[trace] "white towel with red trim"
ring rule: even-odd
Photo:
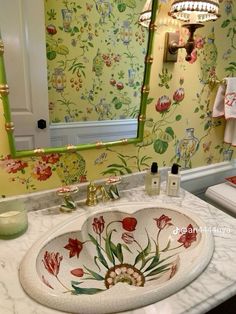
[[[225,142],[234,145],[232,146],[236,146],[236,77],[232,77],[234,78],[226,78],[226,84],[221,84],[218,89],[215,101],[213,106],[213,110],[212,115],[214,118],[219,117],[225,117],[226,121],[224,140]]]

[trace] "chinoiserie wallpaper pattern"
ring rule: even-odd
[[[47,51],[48,69],[49,103],[50,120],[54,123],[63,122],[91,121],[136,118],[139,112],[140,100],[140,93],[144,71],[144,60],[146,53],[148,31],[137,22],[143,7],[144,0],[108,1],[99,1],[87,0],[86,3],[80,1],[46,0],[45,5]]]
[[[186,41],[187,33],[176,21],[170,19],[167,14],[170,1],[161,0],[156,23],[157,27],[154,40],[153,63],[151,74],[150,91],[147,108],[147,116],[143,141],[135,145],[128,145],[63,154],[53,154],[37,157],[30,157],[22,159],[12,159],[9,152],[3,114],[0,118],[0,130],[2,137],[0,144],[0,176],[0,195],[19,194],[59,187],[63,185],[92,180],[111,175],[122,175],[147,169],[154,160],[161,166],[168,166],[177,161],[183,169],[211,164],[225,160],[232,149],[235,159],[235,148],[223,142],[224,119],[212,119],[211,115],[217,87],[209,83],[209,79],[236,76],[236,20],[236,4],[229,0],[220,0],[221,17],[215,22],[210,22],[195,34],[196,46],[190,62],[185,62],[185,51],[179,52],[177,63],[163,63],[164,39],[166,31],[179,31],[182,41]],[[137,104],[135,97],[139,98],[143,63],[135,58],[136,54],[143,60],[147,35],[135,22],[141,6],[141,0],[104,0],[84,1],[77,6],[75,1],[45,1],[49,93],[50,101],[49,106],[52,122],[77,120],[123,118],[137,115]],[[101,48],[96,48],[103,28],[105,23],[106,37]],[[82,58],[78,60],[74,53],[76,46]],[[113,48],[114,40],[119,42],[119,50]],[[94,22],[90,23],[86,20],[90,15],[94,17]],[[89,64],[90,72],[88,76],[86,68]],[[86,82],[93,84],[86,87]],[[82,8],[85,13],[81,16]],[[124,63],[120,67],[121,59]]]

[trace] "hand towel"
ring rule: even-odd
[[[236,77],[232,77],[234,78],[228,78],[226,79],[227,83],[225,94],[224,104],[225,118],[226,120],[231,119],[236,119]]]
[[[216,96],[215,101],[213,107],[212,117],[214,118],[223,117],[225,113],[224,106],[225,95],[226,89],[226,85],[222,83],[219,87]]]
[[[236,147],[236,119],[228,119],[226,122],[224,134],[224,142]]]

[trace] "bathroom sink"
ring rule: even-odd
[[[213,253],[214,245],[213,238],[204,222],[190,212],[171,205],[155,205],[148,203],[129,203],[111,207],[91,213],[83,213],[64,222],[46,234],[32,246],[22,261],[19,270],[19,276],[21,284],[27,294],[40,303],[51,308],[71,313],[85,313],[96,314],[115,313],[140,307],[156,302],[176,292],[187,285],[201,273],[209,262]]]

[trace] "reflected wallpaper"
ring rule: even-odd
[[[174,162],[178,162],[184,169],[202,166],[226,160],[231,152],[235,159],[235,148],[223,142],[225,122],[223,118],[212,119],[212,109],[218,86],[209,84],[209,79],[236,76],[236,5],[233,1],[222,0],[220,6],[221,17],[215,22],[210,22],[203,28],[197,31],[195,36],[196,46],[190,62],[184,61],[185,51],[179,51],[178,62],[174,63],[163,63],[164,39],[166,31],[180,31],[182,41],[186,40],[187,35],[185,30],[167,16],[169,1],[161,0],[159,4],[159,11],[156,22],[157,28],[154,40],[153,62],[144,138],[142,142],[135,145],[126,145],[103,149],[98,149],[66,154],[57,154],[13,160],[10,156],[4,122],[3,113],[0,118],[0,129],[2,135],[0,145],[0,172],[1,178],[0,187],[1,195],[10,195],[19,194],[59,187],[60,185],[88,181],[115,174],[122,175],[147,169],[153,161],[157,161],[160,167],[169,166]],[[134,86],[138,82],[136,89],[130,85],[128,69],[133,68],[137,70],[137,66],[143,67],[143,63],[137,64],[136,59],[131,61],[124,72],[124,76],[119,76],[120,71],[119,64],[114,58],[118,52],[111,58],[111,52],[108,43],[104,43],[104,47],[99,51],[90,47],[89,43],[95,44],[96,40],[87,40],[90,31],[87,24],[84,28],[84,33],[75,31],[83,25],[75,19],[63,24],[63,16],[60,9],[67,7],[74,12],[72,5],[75,1],[46,1],[46,6],[54,2],[60,4],[60,8],[46,7],[46,25],[48,52],[48,62],[53,66],[48,68],[50,93],[53,95],[49,107],[53,107],[59,99],[59,108],[63,108],[62,100],[75,102],[68,95],[68,91],[76,90],[76,84],[72,87],[73,79],[83,85],[86,79],[76,61],[66,53],[78,44],[77,37],[81,35],[93,57],[90,57],[93,81],[99,86],[100,72],[106,73],[103,79],[109,89],[104,94],[111,115],[122,116],[128,107],[123,100],[116,103],[116,97],[130,97],[126,92],[130,91],[139,93],[141,81],[139,71],[135,72]],[[101,32],[100,25],[107,22],[108,29],[113,33],[116,28],[110,27],[117,16],[121,22],[116,24],[118,34],[122,34],[124,25],[121,21],[131,18],[130,14],[125,15],[136,7],[140,6],[141,0],[127,0],[117,1],[105,0],[86,1],[81,4],[88,14],[92,12],[96,17],[97,29],[92,25],[91,32],[95,38],[95,31]],[[91,117],[99,119],[106,119],[96,107],[100,102],[102,93],[93,98],[92,103],[88,101],[79,109],[84,120]],[[66,66],[67,71],[61,77],[61,91],[56,90],[56,75]],[[130,41],[126,45],[122,43],[124,51],[133,53],[134,42]],[[67,114],[61,114],[61,110],[50,115],[52,119],[64,119]],[[136,25],[132,32],[134,37],[137,30],[142,37],[143,31]],[[94,59],[100,54],[100,67],[94,66]],[[117,89],[117,84],[121,80],[123,84],[123,89]],[[68,49],[64,48],[64,56],[59,48],[60,45],[65,45]],[[143,46],[136,42],[138,50]],[[85,50],[84,57],[91,56]],[[88,89],[83,95],[89,97]],[[76,92],[79,100],[83,96]],[[111,85],[112,78],[117,82]],[[128,60],[127,55],[120,57]],[[58,45],[53,46],[54,39]],[[80,83],[77,73],[81,75]],[[104,9],[108,13],[101,13]],[[74,108],[72,114],[76,116]],[[64,31],[67,26],[69,31]],[[110,68],[106,63],[111,63]],[[73,13],[74,19],[77,14]]]
[[[45,8],[48,72],[49,102],[50,121],[54,123],[64,122],[91,121],[136,118],[139,112],[140,100],[140,87],[142,83],[144,71],[144,59],[146,54],[148,31],[138,23],[139,15],[143,7],[144,0],[108,1],[98,1],[88,0],[84,2],[79,1],[45,0]]]

